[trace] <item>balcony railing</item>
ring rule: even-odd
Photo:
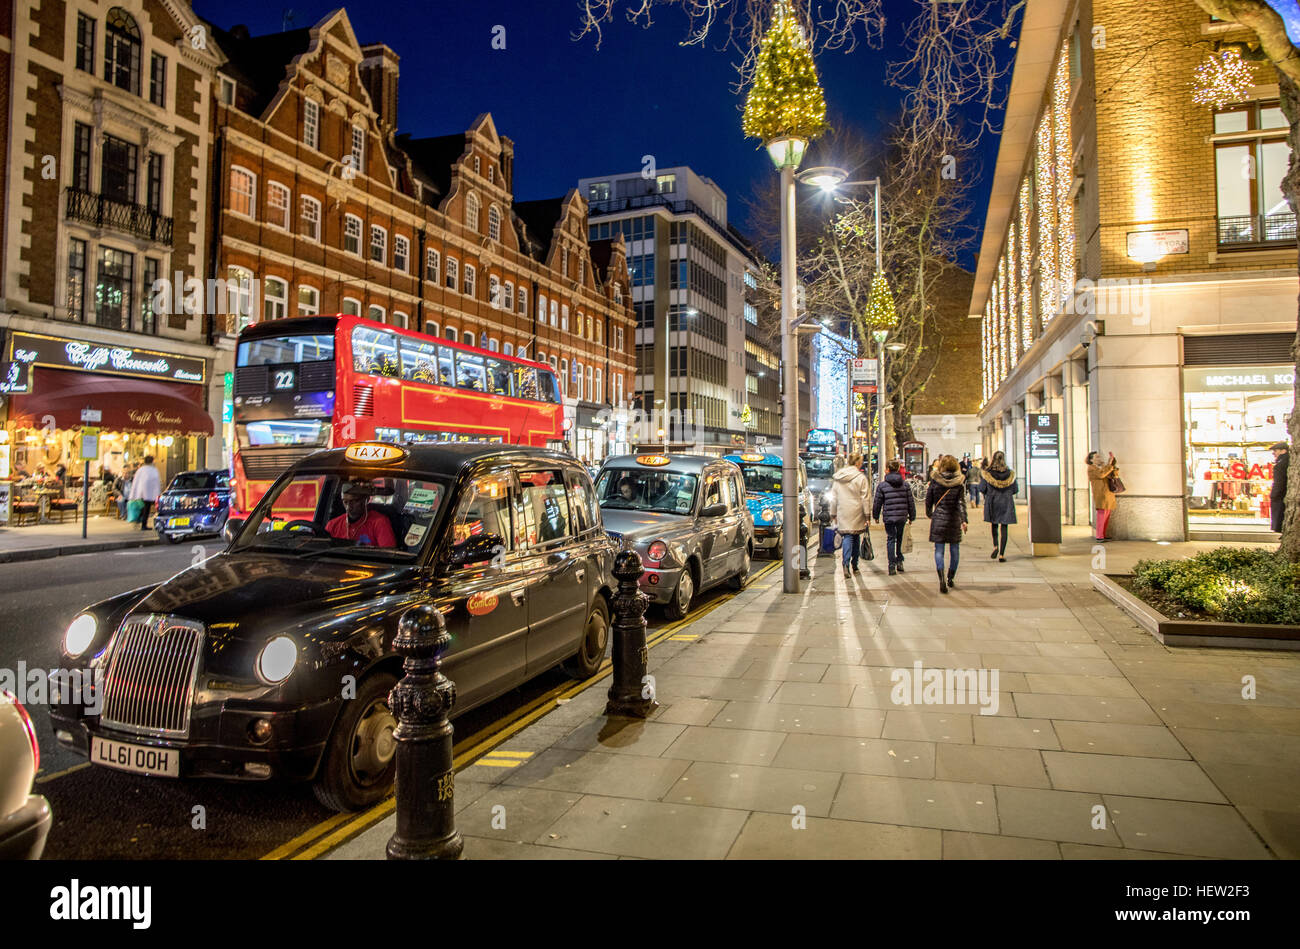
[[[68,219],[129,234],[153,242],[170,245],[173,237],[173,219],[162,215],[142,205],[112,199],[103,195],[69,187],[65,189],[66,195],[66,215]]]
[[[1219,246],[1251,245],[1280,243],[1295,243],[1297,236],[1296,214],[1289,212],[1268,215],[1247,215],[1223,217],[1218,218],[1218,242]]]

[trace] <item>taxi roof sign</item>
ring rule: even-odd
[[[762,454],[750,453],[746,453],[739,456],[743,461],[750,462],[763,462],[767,456]]]
[[[661,455],[642,455],[635,458],[637,464],[648,466],[661,466],[669,464],[670,460],[667,456]]]
[[[397,446],[378,442],[359,442],[348,446],[345,452],[345,457],[347,461],[375,464],[384,464],[397,462],[406,458],[408,454],[407,450]]]

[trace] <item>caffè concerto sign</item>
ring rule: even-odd
[[[70,369],[107,374],[198,384],[205,382],[205,360],[148,350],[17,332],[12,334],[10,359],[15,363],[61,369]]]

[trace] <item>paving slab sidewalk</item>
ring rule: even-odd
[[[0,527],[0,563],[46,559],[63,555],[148,546],[159,542],[155,530],[142,531],[137,524],[131,525],[112,517],[100,515],[89,518],[87,525],[87,538],[81,536],[81,520],[18,527],[8,526]]]
[[[650,650],[650,666],[661,706],[648,722],[604,717],[606,679],[508,740],[492,765],[473,763],[457,775],[458,820],[467,858],[926,859],[1297,858],[1300,849],[1300,657],[1275,653],[1163,647],[1088,585],[1094,547],[1087,536],[1067,536],[1062,558],[1034,560],[1018,527],[1004,564],[990,558],[990,540],[975,511],[953,593],[940,595],[929,545],[918,543],[904,574],[890,578],[879,558],[847,581],[829,558],[819,558],[804,595],[784,596],[778,569]],[[923,704],[901,705],[897,677],[913,674],[930,670],[986,670],[988,693],[920,693]],[[381,859],[396,822],[391,815],[325,856],[329,859]],[[1113,544],[1105,549],[1112,566],[1151,556],[1184,556],[1210,545]],[[1258,682],[1258,699],[1241,698],[1243,675]]]

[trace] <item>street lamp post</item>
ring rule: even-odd
[[[879,374],[877,400],[878,430],[878,451],[877,484],[883,482],[886,470],[886,446],[885,415],[887,392],[885,341],[888,336],[888,330],[878,330],[873,332],[873,337],[879,346]]]
[[[797,442],[799,410],[798,389],[798,360],[795,303],[795,172],[802,159],[806,141],[792,137],[783,137],[768,143],[768,151],[781,175],[781,240],[782,362],[784,405],[782,416],[782,519],[783,589],[785,593],[802,593],[801,564],[797,561],[796,550],[800,542],[801,519],[799,515]]]
[[[875,274],[873,279],[881,279],[883,275],[881,230],[881,182],[879,177],[858,181],[847,181],[848,173],[836,166],[816,166],[806,170],[798,176],[801,182],[818,186],[829,194],[842,187],[869,186],[874,188],[875,248]],[[887,389],[886,385],[885,342],[888,336],[888,329],[878,329],[872,334],[879,347],[879,373],[877,397],[879,433],[878,442],[878,483],[883,480],[886,469],[885,414]],[[890,348],[894,350],[902,349],[902,345],[894,344]]]

